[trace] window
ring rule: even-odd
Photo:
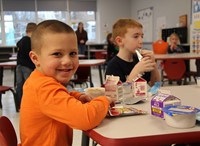
[[[36,21],[35,16],[35,12],[21,11],[6,11],[8,12],[4,12],[4,23],[5,29],[4,27],[5,33],[5,45],[9,45],[8,46],[12,45],[16,45],[16,43],[25,33],[27,23],[31,22],[35,22]]]
[[[73,11],[75,12],[70,12],[71,26],[74,30],[77,30],[78,24],[79,22],[83,22],[84,26],[84,29],[87,31],[88,35],[88,40],[91,41],[95,41],[96,39],[96,27],[95,12],[93,11]]]
[[[36,14],[38,14],[38,22],[37,20],[38,23],[45,20],[50,19],[54,19],[59,20],[63,22],[67,23],[69,19],[68,14],[67,12],[61,11],[40,11]]]
[[[68,24],[75,30],[77,29],[78,22],[83,22],[85,29],[88,33],[88,37],[89,41],[95,41],[96,39],[96,0],[82,1],[84,0],[0,0],[0,9],[2,8],[1,12],[3,12],[2,18],[0,18],[1,23],[0,24],[0,45],[16,45],[17,41],[25,34],[26,25],[30,22],[34,22],[38,23],[45,20],[50,19],[55,19],[59,20]]]

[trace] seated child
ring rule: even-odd
[[[112,36],[112,33],[109,33],[107,36],[107,44],[108,42],[107,51],[107,62],[111,60],[118,52],[118,50],[114,43]]]
[[[174,53],[182,53],[186,51],[178,44],[180,44],[180,40],[179,37],[176,33],[172,33],[170,36],[169,40],[170,42],[168,48],[168,52],[169,54]]]
[[[105,96],[100,96],[93,99],[85,94],[77,92],[70,92],[62,85],[67,82],[68,82],[77,69],[79,64],[78,57],[78,50],[76,34],[71,27],[64,23],[56,20],[48,20],[40,23],[31,36],[32,49],[29,55],[36,67],[36,69],[32,72],[30,76],[26,81],[23,88],[23,95],[20,113],[20,132],[21,146],[71,146],[73,133],[72,128],[83,130],[91,129],[97,126],[106,116],[110,104],[114,102],[112,98]]]
[[[113,30],[112,32],[114,41],[119,48],[119,51],[117,55],[113,57],[113,58],[108,64],[107,69],[105,74],[108,75],[112,75],[119,76],[122,82],[131,81],[140,75],[144,75],[142,77],[148,82],[150,86],[154,85],[154,83],[160,81],[160,76],[155,60],[153,52],[148,50],[141,50],[141,55],[144,57],[139,61],[135,51],[136,49],[140,49],[142,48],[143,40],[143,36],[142,25],[138,22],[132,19],[119,19],[113,26]]]

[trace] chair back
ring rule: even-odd
[[[17,138],[14,127],[13,126],[11,122],[7,117],[3,116],[1,116],[0,119],[0,146],[17,146]]]
[[[82,87],[82,84],[86,85],[87,88],[88,86],[87,82],[89,81],[90,73],[90,67],[81,67],[79,66],[75,74],[75,78],[70,80],[72,84],[70,85],[74,88],[75,85],[78,84]]]
[[[172,59],[168,60],[165,60],[164,63],[164,70],[166,74],[168,79],[171,80],[181,80],[183,77],[185,73],[186,69],[185,63],[184,60],[180,59]]]
[[[80,82],[84,82],[88,81],[88,79],[90,75],[90,67],[78,67],[78,68],[75,74],[76,74],[77,78],[77,80],[82,81]]]
[[[95,52],[95,58],[98,59],[106,59],[106,54],[107,56],[106,52],[107,54],[106,50],[105,52]]]

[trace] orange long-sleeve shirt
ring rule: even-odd
[[[20,112],[20,132],[21,146],[68,146],[72,145],[72,139],[73,133],[72,128],[83,130],[91,129],[95,127],[103,120],[107,113],[109,105],[109,101],[103,96],[98,97],[87,103],[83,104],[78,99],[81,93],[77,92],[68,92],[66,88],[61,84],[54,79],[50,77],[45,76],[35,69],[25,83],[23,89],[23,94]]]

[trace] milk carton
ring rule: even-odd
[[[116,98],[117,101],[121,101],[123,97],[123,93],[122,82],[121,82],[119,77],[118,76],[108,75],[106,77],[105,85],[104,83],[105,91],[105,95],[108,96]]]
[[[172,95],[163,93],[158,93],[152,97],[151,104],[151,114],[158,117],[164,118],[164,114],[162,110],[162,108],[167,107],[165,106],[176,105],[181,105],[181,100],[178,98]]]
[[[133,92],[133,96],[136,97],[145,97],[146,99],[147,95],[147,84],[146,80],[140,77],[139,77],[134,80],[133,81],[133,86],[132,84],[133,88],[132,86]]]

